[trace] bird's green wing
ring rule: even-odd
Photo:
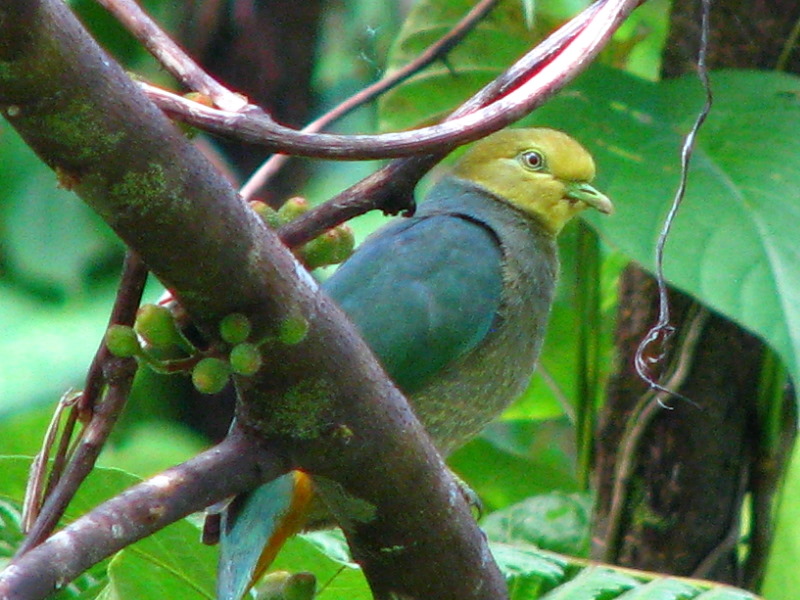
[[[493,233],[484,226],[459,215],[437,214],[399,221],[369,238],[324,284],[325,289],[349,316],[391,377],[407,393],[413,393],[444,366],[475,347],[490,330],[500,304],[503,283],[501,250]]]

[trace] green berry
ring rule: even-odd
[[[220,392],[225,387],[228,382],[230,371],[230,365],[226,362],[220,359],[212,357],[208,357],[199,361],[194,367],[192,371],[192,381],[195,388],[200,392],[206,394],[214,394]]]
[[[141,347],[136,333],[131,327],[117,324],[110,326],[106,332],[105,339],[106,346],[113,355],[122,358],[126,358],[135,356],[141,353]]]
[[[149,344],[156,348],[168,348],[174,346],[182,346],[184,342],[183,338],[179,332],[173,315],[169,309],[163,306],[154,304],[143,304],[138,311],[134,328]]]
[[[265,576],[258,585],[257,592],[259,600],[312,600],[316,593],[316,578],[313,574],[305,572],[295,573],[290,573],[286,571],[275,571]]]
[[[354,238],[352,230],[347,225],[342,225],[324,233],[304,246],[300,253],[302,261],[308,269],[312,269],[340,263],[347,259],[352,253],[354,245]]]
[[[309,328],[309,324],[307,320],[300,316],[287,318],[281,323],[278,334],[279,341],[287,345],[294,345],[299,343],[305,339]]]
[[[219,325],[220,334],[223,340],[230,344],[237,344],[246,340],[249,336],[251,332],[251,324],[248,318],[244,315],[240,313],[232,313],[223,318]]]
[[[288,199],[277,211],[280,218],[284,223],[289,222],[295,219],[309,211],[310,207],[306,199],[299,196]]]
[[[306,572],[300,572],[292,575],[286,583],[284,589],[283,595],[286,600],[313,600],[316,593],[316,578],[312,573]]]
[[[261,201],[250,201],[250,206],[258,215],[266,225],[272,229],[278,229],[283,223],[277,211],[267,204]]]
[[[247,342],[238,344],[231,350],[229,359],[232,371],[238,374],[248,376],[255,374],[262,364],[262,357],[261,353],[256,345]]]

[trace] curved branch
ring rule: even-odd
[[[359,160],[402,157],[425,152],[446,151],[457,145],[476,140],[515,122],[542,104],[570,81],[590,63],[628,14],[639,4],[639,0],[599,0],[589,19],[581,19],[582,27],[562,49],[550,57],[540,69],[499,99],[482,108],[465,113],[459,112],[458,116],[443,123],[407,132],[372,135],[339,135],[303,132],[279,125],[257,107],[251,106],[240,112],[217,110],[152,87],[147,87],[148,95],[169,116],[218,135],[263,146],[280,153],[331,159]]]
[[[218,106],[226,110],[237,111],[247,106],[247,101],[244,97],[229,90],[209,75],[164,32],[139,6],[134,0],[96,0],[102,6],[116,17],[173,76],[190,89],[208,97]]]

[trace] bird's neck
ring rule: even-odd
[[[554,235],[536,216],[521,210],[472,181],[453,176],[445,176],[430,191],[417,212],[421,216],[433,214],[460,214],[472,220],[484,223],[493,230],[510,226],[517,227],[521,225],[533,231],[537,236],[554,239]]]

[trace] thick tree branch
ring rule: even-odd
[[[503,598],[505,585],[452,478],[400,393],[395,389],[341,312],[322,293],[276,237],[106,54],[96,45],[60,0],[1,0],[0,5],[0,109],[39,156],[117,231],[167,287],[173,290],[199,326],[211,335],[221,317],[232,312],[245,312],[266,344],[272,370],[238,382],[241,398],[237,416],[244,435],[235,439],[243,456],[250,452],[252,471],[241,472],[247,461],[229,454],[225,465],[213,464],[214,450],[189,463],[194,476],[172,478],[166,495],[163,478],[113,500],[9,565],[0,579],[0,597],[30,600],[43,596],[107,555],[181,516],[292,466],[330,483],[325,492],[377,597],[393,594],[419,598]],[[279,342],[276,334],[286,321],[307,323],[307,336],[294,346]],[[213,470],[238,478],[223,490],[200,493],[199,482]],[[258,468],[258,442],[291,461]]]

